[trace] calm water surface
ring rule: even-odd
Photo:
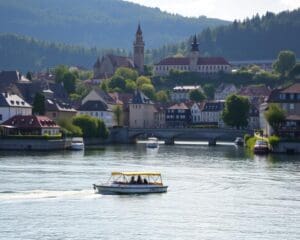
[[[244,150],[227,145],[212,147],[200,145],[189,145],[161,146],[158,151],[147,151],[142,143],[135,146],[111,146],[96,150],[89,150],[84,152],[30,153],[0,152],[0,239],[52,239],[161,239],[265,239],[300,239],[300,156],[278,156],[258,157],[247,154]],[[163,175],[165,182],[169,187],[168,193],[164,194],[123,196],[114,196],[94,194],[92,188],[93,183],[106,181],[111,171],[160,171]]]

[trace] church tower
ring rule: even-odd
[[[198,59],[200,57],[199,46],[199,42],[198,44],[196,34],[193,38],[193,41],[191,45],[191,50],[189,58],[190,58],[190,70],[193,71],[197,71]]]
[[[144,48],[145,44],[143,40],[142,30],[141,29],[140,25],[139,23],[138,28],[136,34],[136,38],[133,45],[134,49],[134,57],[133,55],[134,64],[140,74],[142,74],[144,71]]]

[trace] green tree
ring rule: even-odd
[[[297,63],[291,70],[289,74],[289,77],[295,80],[298,79],[300,79],[300,63]]]
[[[123,111],[122,106],[118,105],[115,105],[113,109],[114,118],[115,122],[116,120],[117,126],[121,126],[123,115]]]
[[[96,119],[97,129],[97,133],[96,137],[99,137],[105,139],[109,136],[109,132],[103,120],[99,119]]]
[[[223,120],[227,125],[238,128],[245,127],[248,125],[248,118],[249,114],[250,104],[247,98],[232,94],[234,95],[231,95],[227,98],[225,103],[225,107],[222,113],[222,116]]]
[[[67,92],[68,94],[73,93],[75,92],[76,86],[76,75],[74,73],[68,72],[64,74],[63,79],[63,84],[64,88]]]
[[[128,79],[124,82],[126,83],[126,92],[132,93],[137,89],[137,85],[136,85],[135,81]]]
[[[211,84],[206,84],[203,86],[203,90],[205,94],[208,99],[213,99],[214,97],[215,89],[213,85]]]
[[[42,94],[37,92],[35,95],[33,102],[33,110],[32,108],[33,114],[40,115],[44,115],[45,113],[45,96]]]
[[[159,91],[156,93],[156,100],[163,103],[167,103],[169,99],[167,92],[163,90]]]
[[[81,128],[73,124],[71,119],[60,119],[58,123],[60,127],[61,127],[63,131],[67,136],[76,137],[82,137],[82,132]]]
[[[140,89],[146,96],[153,100],[155,100],[155,89],[153,85],[151,84],[143,84]]]
[[[129,79],[135,81],[136,81],[136,80],[138,76],[138,75],[137,71],[134,70],[129,68],[123,67],[119,67],[121,68],[118,68],[115,72],[114,76],[119,76],[123,78],[124,79]]]
[[[59,83],[63,82],[64,78],[64,75],[69,72],[68,68],[64,65],[60,65],[56,67],[54,71],[55,75],[55,80],[58,84]]]
[[[281,51],[278,56],[277,60],[273,63],[273,67],[275,71],[279,72],[281,75],[285,75],[295,66],[296,62],[296,57],[293,51]]]
[[[136,83],[139,89],[140,89],[142,85],[147,84],[152,84],[151,80],[149,80],[151,79],[145,76],[141,76],[137,78]]]
[[[93,137],[97,137],[106,138],[108,135],[108,131],[103,121],[99,119],[86,115],[78,115],[73,118],[72,123],[77,126],[82,130],[83,136],[84,137],[88,138]]]
[[[118,88],[122,90],[123,92],[125,89],[126,85],[125,81],[123,77],[118,75],[114,75],[109,82],[108,86],[109,86],[110,89],[114,89]]]
[[[285,113],[283,109],[281,109],[279,105],[273,103],[268,106],[268,110],[265,113],[265,117],[268,122],[273,129],[276,135],[277,133],[278,135],[278,131],[281,125],[285,119]]]
[[[189,97],[191,101],[200,102],[204,100],[205,98],[204,94],[199,90],[197,89],[195,89],[191,91],[189,95]]]

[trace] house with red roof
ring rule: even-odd
[[[190,124],[191,120],[191,114],[190,107],[185,103],[177,103],[173,105],[166,109],[165,118],[166,116],[166,126],[169,127],[184,127]]]
[[[171,70],[185,71],[192,72],[196,72],[207,75],[211,75],[215,74],[219,72],[230,72],[232,68],[228,61],[222,57],[200,57],[199,46],[196,36],[194,36],[193,42],[191,45],[191,51],[188,57],[169,57],[162,60],[154,66],[154,75],[159,76],[164,76],[168,75]]]
[[[16,135],[21,136],[19,135],[41,136],[46,136],[44,135],[52,136],[56,136],[60,134],[60,126],[57,125],[54,121],[49,118],[45,116],[27,115],[17,115],[15,116],[14,116],[2,123],[1,127],[3,128],[4,134],[4,135],[9,136]]]

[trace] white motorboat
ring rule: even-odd
[[[84,143],[83,138],[79,137],[74,137],[76,138],[72,138],[71,143],[71,150],[84,150]]]
[[[161,174],[156,172],[112,172],[111,176],[108,183],[102,184],[93,184],[93,187],[96,193],[107,194],[138,194],[159,193],[163,193],[167,192],[168,186],[163,185],[162,180]]]
[[[146,146],[148,148],[157,148],[159,147],[159,143],[157,138],[155,137],[150,137],[147,139]]]

